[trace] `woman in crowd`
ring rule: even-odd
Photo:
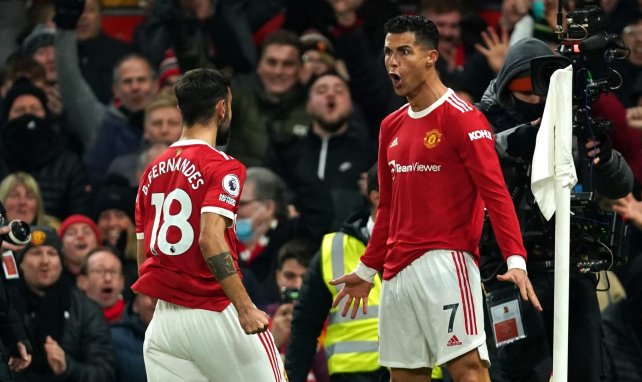
[[[31,175],[23,172],[16,172],[5,177],[0,183],[0,200],[5,206],[7,216],[6,217],[9,221],[17,219],[25,222],[31,225],[46,225],[51,227],[57,229],[61,222],[55,218],[45,214],[44,205],[41,192],[37,182]]]

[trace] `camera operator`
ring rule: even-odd
[[[552,368],[552,360],[554,261],[553,221],[546,222],[535,203],[530,188],[530,170],[539,123],[543,114],[545,98],[534,94],[530,76],[531,60],[536,57],[555,55],[546,44],[533,38],[527,38],[519,41],[509,49],[506,59],[496,79],[492,81],[477,107],[485,114],[494,129],[497,149],[499,153],[507,185],[515,204],[528,255],[529,276],[544,308],[543,312],[538,312],[528,304],[522,304],[522,316],[527,338],[514,342],[499,349],[500,363],[509,381],[549,381]],[[595,291],[596,279],[592,273],[582,274],[572,271],[570,277],[568,381],[598,381],[601,371],[600,329],[601,319]],[[580,182],[586,191],[594,191],[610,199],[618,199],[628,194],[632,190],[633,178],[631,171],[620,154],[612,148],[610,141],[606,135],[599,135],[594,139],[577,138],[578,154],[575,158]],[[481,273],[486,282],[487,290],[493,291],[499,288],[494,276],[505,271],[499,252],[491,245],[482,254]]]
[[[3,256],[4,270],[0,284],[0,371],[0,380],[4,381],[11,380],[11,372],[20,372],[29,366],[31,362],[31,345],[11,297],[9,280],[17,276],[17,267],[13,256],[10,251],[22,248],[5,242],[0,238],[2,245],[1,251]],[[0,226],[0,235],[4,236],[9,233],[10,229],[8,225]],[[0,202],[0,210],[4,211],[4,208]]]

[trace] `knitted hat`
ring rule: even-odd
[[[518,74],[509,82],[508,87],[509,90],[519,92],[532,92],[533,88],[532,79],[530,69]]]
[[[75,214],[66,218],[61,224],[58,230],[58,234],[60,238],[63,238],[65,233],[70,226],[77,223],[83,223],[88,225],[96,236],[97,243],[102,243],[102,235],[95,222],[88,217],[84,215],[79,214]]]
[[[17,257],[17,263],[20,264],[26,252],[33,247],[45,246],[45,245],[54,247],[57,251],[62,260],[63,253],[62,250],[62,243],[54,229],[48,226],[40,225],[31,226],[31,238],[24,248],[19,251]]]
[[[159,85],[162,87],[170,76],[177,75],[181,74],[180,68],[176,57],[172,49],[167,49],[165,52],[164,58],[161,62],[159,68]]]
[[[44,91],[32,84],[32,83],[27,77],[19,77],[13,84],[4,100],[4,106],[1,121],[6,121],[10,110],[15,100],[19,97],[25,95],[31,95],[37,98],[41,103],[47,114],[48,114],[47,101],[46,95]]]
[[[55,36],[55,29],[49,27],[44,24],[38,24],[27,37],[23,40],[21,47],[21,51],[27,54],[32,55],[38,48],[53,45]]]
[[[302,47],[302,51],[304,55],[306,51],[314,50],[319,52],[323,61],[330,66],[334,66],[335,60],[335,51],[333,46],[329,39],[321,34],[312,32],[313,33],[307,33],[301,36],[299,41],[300,41]]]

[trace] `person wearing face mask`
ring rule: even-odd
[[[547,241],[544,234],[554,232],[554,220],[546,223],[534,201],[530,188],[530,170],[539,124],[543,113],[545,98],[534,94],[530,72],[532,60],[537,57],[554,57],[553,52],[545,43],[533,38],[526,38],[519,41],[509,49],[505,61],[496,78],[490,83],[481,102],[476,105],[487,117],[495,133],[495,145],[499,155],[505,180],[514,203],[521,228],[524,233],[525,245],[528,256],[527,265],[534,289],[542,304],[543,312],[539,312],[524,303],[522,316],[527,337],[498,349],[500,365],[507,379],[513,381],[548,381],[552,370],[552,356],[551,351],[553,330],[554,260],[553,240]],[[602,359],[600,337],[601,316],[595,291],[596,275],[571,271],[570,277],[569,334],[568,381],[599,381]],[[627,195],[632,190],[633,174],[620,153],[613,149],[608,137],[602,134],[593,140],[577,137],[577,154],[575,158],[579,181],[585,191],[595,192],[610,199],[618,199]],[[496,291],[499,287],[494,275],[503,271],[500,254],[491,245],[481,252],[480,271],[488,291]]]
[[[90,202],[89,184],[87,171],[80,159],[62,145],[60,136],[48,123],[49,112],[45,93],[25,78],[20,78],[14,82],[4,101],[4,111],[0,118],[0,177],[2,178],[11,173],[21,171],[28,173],[34,177],[41,189],[45,210],[49,214],[61,220],[74,213],[88,213]]]
[[[266,304],[279,302],[280,295],[275,278],[278,262],[278,251],[284,243],[296,238],[308,240],[316,244],[329,226],[332,216],[327,207],[333,205],[330,196],[314,186],[298,187],[302,191],[295,196],[294,204],[298,212],[298,217],[289,217],[286,196],[287,189],[283,180],[268,168],[252,167],[247,169],[247,178],[240,197],[236,223],[236,236],[238,240],[239,260],[240,265],[249,269],[263,288]],[[306,179],[301,179],[299,183],[305,183]]]

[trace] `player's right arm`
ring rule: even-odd
[[[199,245],[207,265],[238,312],[240,324],[246,334],[253,334],[265,331],[268,327],[268,319],[266,314],[255,307],[245,289],[239,276],[232,257],[230,249],[225,239],[225,230],[229,224],[229,219],[216,213],[206,212],[201,214]]]
[[[359,262],[356,269],[352,272],[330,281],[331,285],[345,284],[333,302],[333,307],[337,307],[347,295],[347,299],[342,310],[342,316],[346,316],[352,305],[351,318],[355,318],[361,305],[363,314],[367,314],[368,306],[368,296],[377,273],[383,270],[385,258],[387,251],[387,241],[389,224],[392,178],[387,158],[387,150],[389,143],[389,139],[384,137],[386,119],[381,124],[378,160],[378,172],[380,200],[372,233],[366,249]]]
[[[138,238],[137,243],[137,261],[138,273],[140,277],[140,269],[142,265],[146,258],[145,247],[145,245],[144,240]]]

